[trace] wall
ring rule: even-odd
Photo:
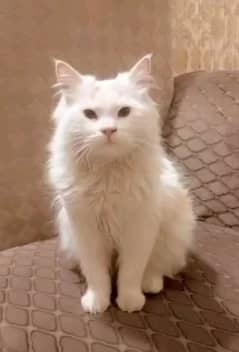
[[[239,0],[171,0],[172,16],[172,44],[173,52],[172,57],[173,71],[175,75],[186,72],[197,70],[203,70],[238,69],[239,65]]]
[[[53,217],[50,213],[51,196],[45,182],[45,166],[47,158],[47,145],[52,129],[50,122],[50,116],[54,101],[51,86],[55,81],[53,64],[50,58],[54,57],[68,61],[83,73],[93,73],[102,78],[114,74],[119,70],[128,69],[141,56],[149,52],[154,51],[154,71],[161,88],[158,98],[164,109],[169,101],[171,88],[170,23],[169,7],[167,1],[109,0],[94,1],[84,0],[43,0],[39,1],[27,0],[9,0],[1,2],[0,21],[0,92],[1,120],[0,141],[0,249],[48,237],[53,234]]]

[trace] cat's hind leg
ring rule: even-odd
[[[151,262],[147,267],[145,271],[143,279],[142,288],[143,292],[147,294],[158,294],[163,288],[163,277],[161,273],[160,274],[160,269],[159,269],[156,267],[155,269],[152,264]]]
[[[170,204],[164,208],[165,212],[162,217],[161,225],[157,240],[146,268],[142,284],[143,291],[146,293],[158,293],[163,287],[163,276],[172,277],[182,270],[186,264],[187,257],[188,253],[192,246],[193,240],[194,216],[191,201],[186,191],[180,190],[177,195],[177,202]]]

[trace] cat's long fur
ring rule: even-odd
[[[110,305],[111,282],[110,271],[112,254],[116,252],[118,257],[118,294],[117,303],[121,309],[130,312],[141,309],[146,301],[143,292],[158,293],[163,287],[163,276],[172,276],[184,267],[187,253],[191,246],[194,219],[190,197],[184,187],[174,166],[165,154],[160,144],[159,119],[157,108],[148,93],[153,81],[150,70],[150,55],[143,57],[129,72],[120,74],[111,80],[97,81],[94,77],[81,75],[65,62],[56,61],[56,72],[59,86],[61,90],[61,97],[54,114],[56,128],[50,146],[49,179],[56,193],[59,205],[58,220],[62,246],[80,265],[86,277],[88,288],[82,299],[83,309],[90,312],[103,312]],[[85,113],[86,109],[93,109],[98,118],[86,118]],[[128,116],[118,117],[119,111],[123,106],[130,109]],[[109,138],[101,131],[115,129]]]

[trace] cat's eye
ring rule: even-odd
[[[91,109],[84,109],[83,111],[85,116],[89,119],[97,119],[97,115],[95,111]]]
[[[131,110],[130,107],[126,106],[124,107],[122,107],[118,112],[118,117],[127,117],[130,113]]]

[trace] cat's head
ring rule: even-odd
[[[151,73],[151,55],[146,55],[133,66],[128,72],[120,73],[113,79],[103,80],[97,80],[95,77],[83,75],[78,72],[68,64],[62,61],[56,61],[56,68],[57,84],[61,97],[53,116],[56,121],[56,127],[59,131],[58,135],[71,150],[78,159],[86,157],[94,159],[99,158],[112,159],[124,156],[138,148],[149,148],[157,143],[158,133],[158,114],[156,105],[150,97],[149,92],[154,83]]]

